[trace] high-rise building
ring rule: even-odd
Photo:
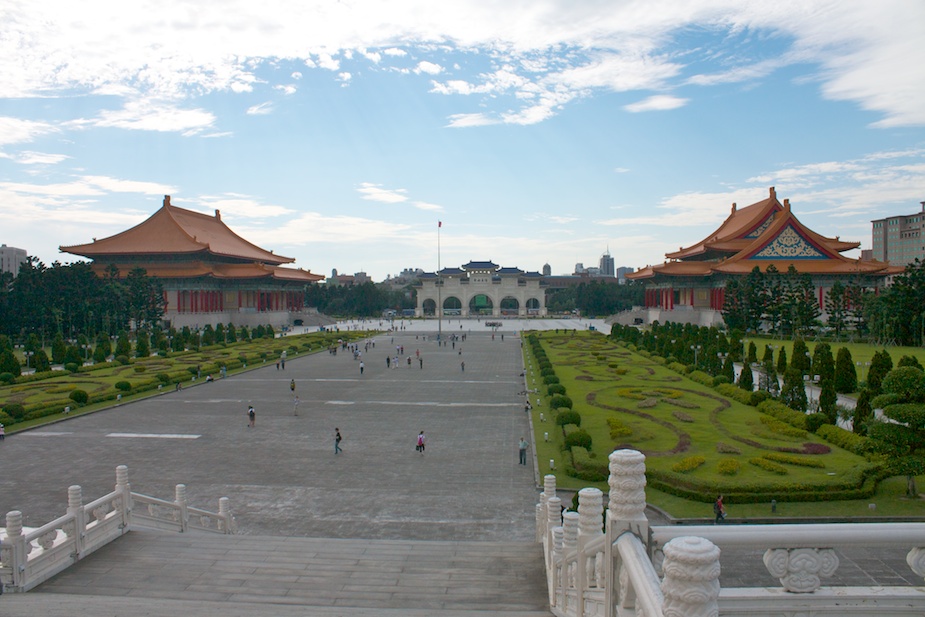
[[[925,202],[921,202],[922,208],[920,212],[912,214],[895,216],[872,221],[872,258],[879,261],[889,261],[892,265],[903,266],[913,263],[915,259],[925,260],[925,209]]]
[[[599,276],[611,277],[615,276],[615,264],[614,260],[610,254],[609,249],[601,256],[599,264]]]
[[[0,246],[0,272],[10,272],[14,277],[18,276],[19,270],[21,265],[26,262],[28,256],[26,250],[13,247],[8,247],[5,243]]]

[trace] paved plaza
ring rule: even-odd
[[[252,536],[429,541],[531,542],[534,537],[534,513],[538,495],[535,467],[518,465],[517,441],[530,433],[524,407],[520,329],[605,329],[602,323],[585,320],[509,320],[496,330],[476,320],[447,320],[441,325],[444,336],[466,334],[466,341],[437,345],[434,322],[396,322],[395,334],[370,335],[376,346],[363,354],[364,371],[347,351],[289,358],[283,371],[271,361],[261,368],[11,436],[0,445],[0,511],[22,510],[26,526],[39,526],[65,513],[68,485],[80,484],[87,502],[113,490],[116,465],[127,464],[133,491],[172,500],[175,484],[186,483],[191,506],[217,511],[219,497],[229,496],[242,534]],[[839,553],[843,564],[831,585],[920,584],[904,561],[904,551],[863,550]],[[778,586],[761,564],[760,551],[723,551],[723,586]],[[379,328],[376,321],[343,323],[341,329]],[[423,430],[428,440],[424,455],[415,451],[416,436]],[[334,455],[334,427],[343,433],[343,453]],[[397,368],[386,367],[386,358],[396,356],[396,346],[405,346]],[[247,428],[246,409],[252,403],[256,409],[256,428]],[[294,380],[300,401],[297,417],[289,384]]]
[[[364,374],[350,353],[343,351],[290,358],[282,371],[271,361],[265,367],[12,436],[0,448],[3,473],[0,483],[0,511],[22,510],[26,526],[40,525],[64,513],[68,485],[81,484],[86,502],[113,489],[116,465],[127,464],[133,491],[170,499],[177,483],[187,484],[190,505],[217,511],[219,497],[229,496],[242,534],[355,538],[469,540],[532,540],[537,493],[534,467],[518,465],[517,440],[529,434],[523,399],[521,340],[513,328],[491,329],[476,321],[444,322],[444,336],[466,334],[466,341],[441,345],[421,327],[370,337],[376,344],[363,354]],[[343,453],[334,455],[334,428],[343,433]],[[247,428],[246,409],[251,403],[256,409],[256,428]],[[425,454],[415,452],[415,439],[424,430],[427,440]],[[290,380],[295,380],[299,416],[295,416]],[[387,368],[386,359],[399,355],[399,368]]]

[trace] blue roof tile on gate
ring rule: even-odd
[[[462,266],[463,269],[468,270],[497,270],[499,266],[490,261],[470,261],[469,263]]]

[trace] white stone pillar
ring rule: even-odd
[[[579,537],[579,543],[582,548],[590,541],[603,534],[603,493],[599,489],[589,487],[579,491],[579,504],[578,511],[580,516]]]
[[[564,555],[578,549],[579,525],[580,517],[578,513],[573,511],[567,511],[562,515],[563,539],[563,547]]]
[[[222,519],[220,523],[225,534],[231,534],[235,533],[236,525],[234,517],[230,507],[230,499],[227,497],[221,497],[219,500],[219,514]]]
[[[636,450],[624,449],[615,451],[609,457],[609,480],[608,530],[611,539],[615,541],[615,535],[628,529],[639,535],[641,540],[646,541],[648,524],[645,514],[646,501],[645,492],[646,481],[645,474],[645,455]]]
[[[120,494],[121,500],[115,500],[115,507],[120,511],[122,518],[121,526],[123,533],[130,528],[132,521],[133,499],[132,501],[131,488],[128,478],[128,468],[124,465],[120,465],[116,467],[116,480],[115,491]]]
[[[664,547],[663,580],[660,586],[664,596],[662,617],[719,617],[718,600],[720,592],[719,576],[720,576],[719,548],[705,538],[684,536],[670,540]]]
[[[7,538],[3,545],[0,554],[0,561],[9,565],[12,573],[12,583],[10,587],[5,587],[5,591],[22,591],[25,583],[25,572],[28,553],[25,538],[22,533],[22,511],[15,510],[7,513],[6,518],[6,528]]]
[[[175,502],[179,509],[179,515],[180,531],[184,532],[188,531],[188,506],[186,490],[186,486],[183,484],[177,484],[175,491]]]
[[[74,539],[75,543],[75,560],[81,558],[84,548],[86,533],[86,515],[82,501],[82,488],[78,485],[73,485],[68,488],[68,502],[67,513],[74,518],[73,525],[67,525],[63,526],[63,531],[68,538]]]
[[[544,545],[547,568],[552,567],[552,550],[553,542],[551,532],[556,527],[562,525],[562,520],[561,499],[557,497],[553,497],[546,500],[546,509],[545,513],[546,517],[544,541]]]

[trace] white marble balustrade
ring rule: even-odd
[[[925,578],[925,523],[720,526],[649,526],[645,514],[645,456],[635,450],[619,450],[611,454],[608,511],[603,518],[603,494],[595,488],[580,490],[578,512],[562,512],[561,499],[556,496],[555,476],[546,476],[537,512],[537,541],[544,544],[551,611],[561,617],[792,617],[808,615],[875,615],[882,617],[925,616],[925,587],[824,587],[824,579],[838,568],[837,548],[872,546],[909,548],[907,562],[914,573]],[[780,588],[719,589],[722,547],[764,549],[763,562],[754,565],[765,568],[782,583]]]
[[[0,533],[0,582],[3,592],[26,592],[135,527],[151,527],[182,532],[193,529],[223,533],[234,533],[235,524],[227,498],[221,498],[218,514],[189,507],[186,501],[186,486],[177,485],[175,502],[171,502],[132,492],[128,479],[128,468],[120,465],[116,470],[116,485],[113,491],[87,504],[83,503],[81,486],[69,486],[67,512],[62,516],[36,529],[28,530],[23,529],[21,511],[7,512],[5,533]],[[147,512],[135,511],[135,504],[148,506]]]

